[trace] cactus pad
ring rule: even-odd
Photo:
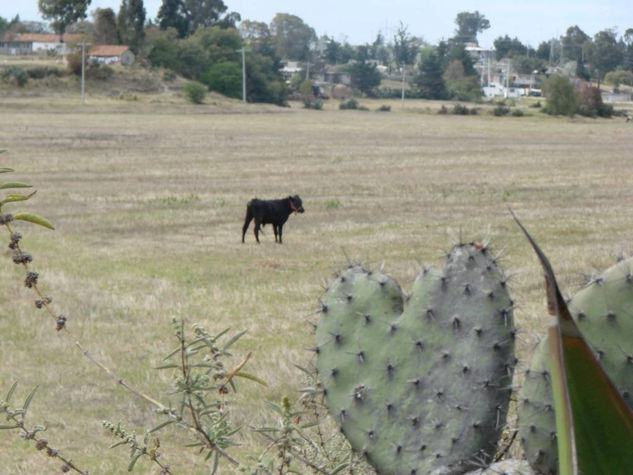
[[[463,472],[489,460],[494,451],[505,420],[514,365],[513,303],[508,295],[504,278],[485,246],[464,243],[451,249],[444,269],[428,269],[416,278],[411,295],[406,298],[396,282],[384,273],[370,271],[360,266],[352,266],[338,276],[324,297],[321,317],[317,329],[317,366],[329,409],[355,450],[363,453],[381,473],[424,474],[434,471]]]
[[[569,310],[586,340],[596,353],[597,358],[628,404],[633,407],[633,259],[627,259],[610,268],[577,293],[568,304]],[[520,395],[518,407],[519,425],[519,434],[528,460],[537,473],[554,474],[558,472],[558,462],[554,405],[546,358],[547,338],[537,346]]]

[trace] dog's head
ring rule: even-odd
[[[303,213],[304,213],[304,209],[302,205],[302,201],[298,194],[293,196],[289,196],[290,204],[291,207],[294,212]]]

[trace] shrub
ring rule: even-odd
[[[82,59],[80,53],[73,53],[66,56],[67,66],[68,70],[70,73],[78,76],[81,75]]]
[[[356,99],[352,98],[348,100],[340,103],[339,105],[339,109],[342,110],[357,110],[359,107],[358,101]]]
[[[494,116],[498,116],[498,117],[507,115],[510,113],[510,109],[504,105],[499,104],[494,108],[492,112]]]
[[[603,103],[600,90],[596,87],[586,85],[580,87],[578,94],[579,98],[578,114],[589,117],[601,117],[610,118],[613,114],[613,107]]]
[[[523,117],[525,114],[522,110],[518,109],[514,109],[516,110],[513,110],[511,115],[514,117]]]
[[[88,64],[85,71],[86,78],[98,80],[107,80],[111,78],[114,74],[113,68],[107,65],[99,63],[93,62]]]
[[[552,115],[565,115],[571,117],[578,111],[578,97],[570,80],[566,77],[558,75],[549,78],[544,87],[547,98],[547,103],[544,111]]]
[[[391,110],[391,106],[387,105],[381,105],[377,110],[377,111],[382,112],[390,112]]]
[[[17,67],[12,67],[7,70],[6,69],[2,75],[3,79],[11,84],[21,87],[25,86],[28,81],[28,77],[24,70]]]
[[[448,110],[446,106],[444,105],[443,104],[439,110],[438,109],[438,114],[443,115],[444,115],[448,114]]]
[[[164,71],[163,76],[163,80],[167,82],[170,82],[176,79],[177,75],[173,70],[168,69]]]
[[[202,104],[206,96],[207,92],[207,88],[203,84],[196,82],[189,82],[184,86],[183,91],[185,96],[191,103],[196,104]]]
[[[241,98],[242,94],[242,74],[241,67],[237,62],[223,61],[214,64],[201,76],[200,80],[204,84],[211,90],[232,98]]]

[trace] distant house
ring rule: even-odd
[[[125,66],[133,64],[135,57],[132,51],[125,45],[96,45],[88,52],[88,60],[99,63],[111,65],[112,64],[119,64]]]
[[[86,40],[85,35],[77,34],[65,34],[60,39],[60,35],[56,34],[23,33],[16,36],[16,41],[31,44],[31,53],[38,54],[46,54],[51,53],[60,55],[64,55],[70,53],[70,46]]]

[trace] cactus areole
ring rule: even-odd
[[[322,313],[317,329],[317,366],[327,399],[327,407],[356,451],[362,452],[380,473],[425,474],[438,470],[444,473],[460,473],[490,460],[505,422],[515,361],[514,346],[513,303],[508,294],[505,279],[486,247],[479,244],[460,244],[451,249],[443,270],[427,269],[416,278],[411,296],[405,297],[398,284],[387,275],[353,265],[337,277],[323,299]]]

